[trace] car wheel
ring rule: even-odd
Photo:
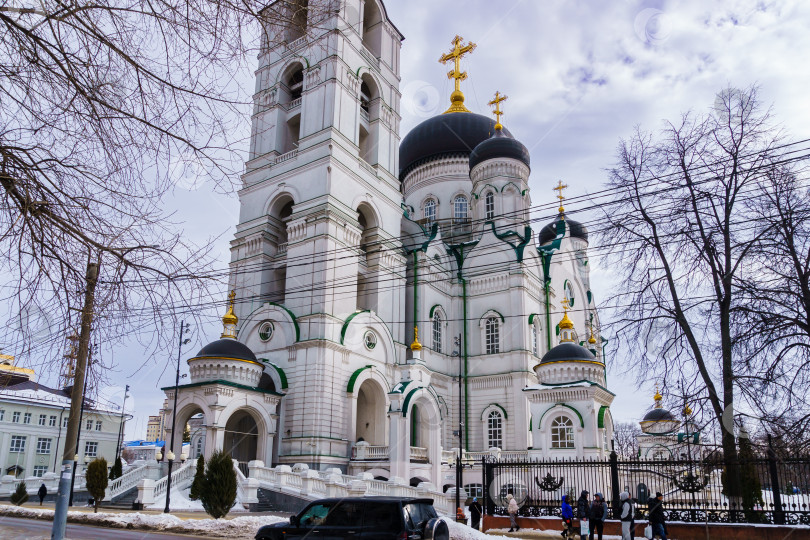
[[[423,535],[423,540],[449,540],[450,536],[449,532],[449,528],[446,522],[440,518],[433,518],[428,523],[425,528]]]

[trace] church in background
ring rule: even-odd
[[[606,458],[611,450],[613,395],[606,382],[605,345],[589,280],[588,229],[565,214],[563,182],[533,193],[528,182],[532,166],[527,148],[501,119],[506,97],[497,92],[491,103],[495,111],[470,111],[464,100],[462,62],[472,62],[475,45],[457,36],[440,58],[454,84],[445,112],[423,121],[401,139],[400,49],[403,38],[379,0],[341,0],[338,10],[317,14],[302,0],[285,4],[301,27],[266,28],[256,78],[249,157],[239,193],[241,212],[231,245],[230,296],[222,336],[188,360],[191,382],[178,387],[176,425],[185,426],[191,417],[201,419],[191,444],[205,455],[223,447],[242,463],[258,459],[267,465],[304,463],[313,469],[337,468],[348,473],[447,487],[456,483],[450,466],[461,447],[465,458],[575,459]],[[533,227],[531,202],[547,205],[556,189],[559,205],[549,222]],[[465,486],[480,482],[480,470],[465,470]],[[175,387],[167,387],[168,408],[174,407]]]

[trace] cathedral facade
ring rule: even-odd
[[[442,57],[456,86],[445,112],[421,123],[400,139],[400,49],[403,38],[379,0],[340,0],[338,10],[320,15],[305,32],[269,28],[258,60],[249,157],[240,192],[241,215],[231,247],[230,288],[234,291],[222,336],[189,361],[192,383],[178,388],[178,426],[193,414],[204,414],[206,453],[225,447],[240,461],[258,459],[269,465],[304,463],[317,470],[335,467],[350,473],[370,472],[374,477],[447,485],[447,467],[460,447],[468,458],[497,453],[536,458],[606,457],[612,436],[611,393],[607,388],[599,320],[589,282],[587,228],[564,215],[561,182],[557,187],[561,204],[558,217],[537,231],[531,224],[530,156],[527,149],[500,121],[501,95],[492,100],[497,118],[467,110],[460,85],[466,77],[460,66],[475,46],[457,37]],[[172,403],[174,387],[165,389]]]

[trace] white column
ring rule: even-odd
[[[401,411],[393,411],[388,413],[389,419],[389,433],[390,437],[389,446],[390,472],[390,477],[398,477],[406,479],[410,479],[410,431],[408,428],[408,418],[402,416]]]

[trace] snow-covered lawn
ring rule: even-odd
[[[253,538],[259,527],[284,520],[284,518],[269,516],[241,516],[230,519],[193,519],[183,520],[171,514],[113,513],[106,512],[91,513],[72,511],[68,513],[68,522],[115,528],[137,529],[228,538]],[[0,515],[47,520],[53,520],[54,510],[0,505]]]

